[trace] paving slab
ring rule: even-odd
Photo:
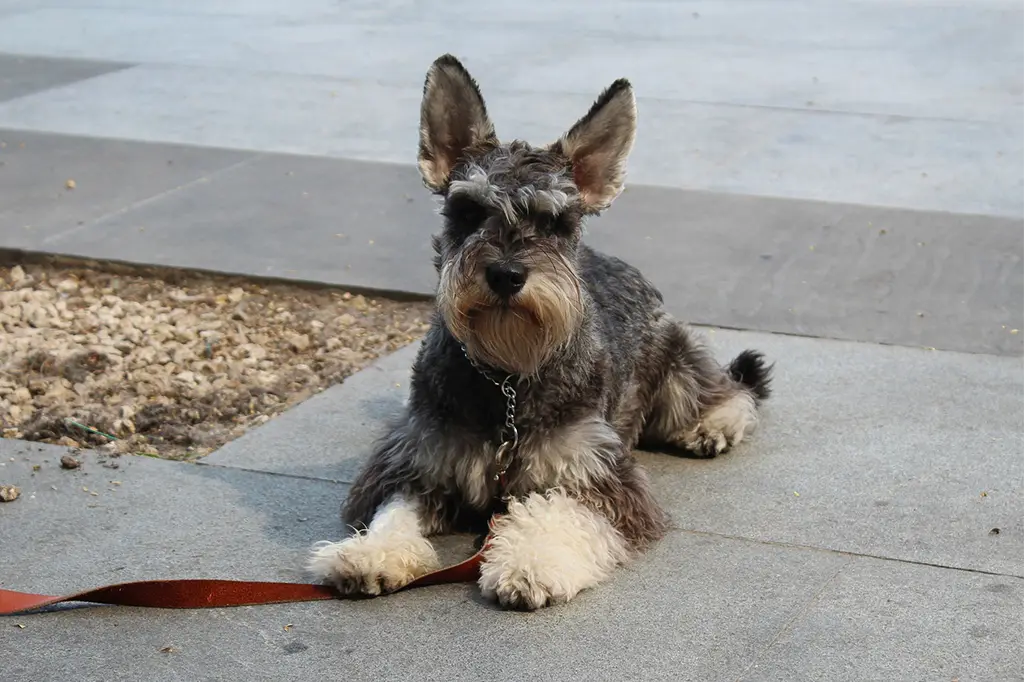
[[[501,612],[480,597],[472,585],[440,586],[373,600],[183,611],[148,610],[123,607],[60,608],[52,612],[0,619],[0,642],[7,674],[15,679],[59,680],[70,666],[82,680],[279,679],[301,675],[306,679],[401,680],[545,679],[650,680],[909,679],[1011,679],[1020,638],[1020,594],[1024,580],[880,560],[676,530],[647,555],[570,604],[531,614]],[[57,463],[65,448],[0,439],[0,480],[22,486],[23,497],[0,507],[0,586],[55,593],[126,580],[163,577],[223,577],[301,581],[301,558],[311,539],[337,537],[341,526],[336,513],[344,485],[302,478],[124,456],[109,470],[95,451],[82,453],[82,469],[62,471]],[[444,545],[449,558],[469,551],[467,537]]]
[[[1011,355],[1024,353],[1024,335],[1009,333],[1024,326],[1024,220],[743,196],[636,185],[629,187],[606,215],[589,223],[589,243],[638,265],[665,292],[670,311],[687,320],[720,326]],[[236,152],[8,132],[7,164],[0,169],[15,179],[0,191],[1,243],[85,257],[287,278],[430,295],[436,284],[428,238],[440,227],[435,203],[412,166],[277,154],[241,158]],[[111,161],[101,176],[85,165],[93,154]],[[63,188],[64,175],[77,178],[74,193]],[[175,182],[181,183],[159,195],[137,199]]]
[[[32,0],[0,0],[0,15],[11,15],[33,9],[36,3]]]
[[[522,679],[561,679],[584,672],[601,680],[622,679],[643,670],[642,679],[734,679],[849,559],[833,554],[675,532],[646,558],[565,607],[532,614],[499,612],[468,584],[430,588],[372,601],[318,603],[194,611],[162,611],[115,607],[83,608],[2,619],[0,637],[6,673],[16,679],[61,680],[70,666],[80,680],[169,679],[279,679],[300,674],[309,679]],[[94,453],[86,453],[81,471],[61,471],[55,463],[64,449],[0,440],[0,477],[23,487],[23,498],[0,507],[0,531],[4,540],[0,571],[4,588],[59,592],[116,581],[170,576],[297,580],[303,550],[311,540],[338,535],[337,502],[344,487],[326,482],[129,457],[119,458],[120,470],[103,469]]]
[[[145,579],[219,577],[292,581],[303,580],[304,555],[313,542],[339,533],[338,511],[346,486],[330,482],[304,480],[252,472],[233,471],[138,456],[106,458],[91,450],[74,454],[84,463],[78,470],[63,470],[58,462],[67,449],[49,445],[2,439],[0,443],[0,479],[21,488],[21,498],[0,507],[0,533],[4,547],[0,584],[11,590],[51,589],[56,594],[90,586],[98,581],[117,582]],[[117,463],[117,470],[103,465]]]
[[[654,453],[639,455],[651,473],[655,491],[681,529],[1024,576],[1024,462],[1024,372],[1019,359],[880,346],[756,333],[707,330],[707,337],[723,362],[748,346],[762,350],[778,364],[774,398],[767,404],[761,429],[731,454],[711,460],[695,460]],[[406,347],[379,368],[368,369],[203,459],[205,463],[348,482],[391,416],[401,408],[408,376],[399,367],[410,365],[416,348]]]
[[[351,482],[364,462],[375,441],[383,435],[384,426],[399,413],[408,395],[410,371],[420,344],[414,343],[384,357],[348,378],[341,384],[330,388],[223,446],[204,458],[202,464],[248,469],[341,482]]]
[[[140,67],[0,105],[0,124],[18,128],[408,163],[415,141],[419,97],[425,65],[445,51],[461,56],[481,81],[501,134],[544,140],[563,132],[614,77],[629,76],[638,89],[641,131],[631,165],[633,180],[646,184],[771,196],[1018,217],[1023,214],[1024,90],[1019,86],[1024,46],[1020,5],[1002,0],[953,3],[846,1],[829,2],[631,2],[608,2],[522,3],[509,10],[464,1],[428,8],[397,2],[338,4],[309,0],[282,9],[270,3],[218,2],[186,7],[163,0],[110,1],[68,8],[28,2],[0,26],[0,50],[29,55],[131,62]]]
[[[0,48],[13,52],[361,79],[417,88],[421,84],[424,64],[446,49],[473,60],[476,70],[499,87],[524,91],[586,94],[607,84],[608,72],[624,70],[649,97],[702,102],[972,120],[1008,119],[1022,104],[1022,91],[1013,87],[1024,51],[1020,4],[1003,0],[948,3],[835,1],[825,5],[813,1],[720,3],[709,0],[681,3],[629,2],[588,2],[584,0],[551,3],[529,0],[512,7],[486,7],[467,0],[433,7],[397,2],[346,2],[343,6],[324,0],[307,0],[282,7],[269,2],[214,2],[186,6],[166,0],[106,0],[68,8],[38,4],[0,28]]]
[[[128,210],[143,206],[146,202],[181,191],[192,184],[205,182],[214,174],[252,158],[254,154],[190,147],[91,139],[2,130],[0,138],[0,247],[45,249],[52,240],[88,230]],[[74,180],[75,189],[68,189],[67,180]]]
[[[630,159],[630,181],[644,184],[765,196],[1019,217],[1024,215],[1024,171],[1024,126],[1018,116],[989,121],[907,117],[662,99],[638,90],[638,138]],[[371,70],[361,79],[209,67],[149,64],[0,104],[0,126],[29,130],[403,163],[414,161],[423,71],[436,56],[452,48],[447,39],[437,38],[435,47],[416,61],[417,82],[399,85],[383,82],[388,71]],[[539,144],[556,139],[587,111],[603,86],[634,68],[625,63],[590,92],[543,92],[544,106],[537,106],[538,92],[502,90],[500,77],[492,78],[497,88],[477,72],[500,137],[526,139]]]
[[[820,680],[860,682],[866,680],[1020,680],[1024,675],[1020,652],[1024,650],[1024,580],[901,564],[856,560],[845,566],[749,670],[742,676],[742,680]]]
[[[274,155],[259,158],[196,184],[42,245],[45,250],[75,255],[266,276],[273,276],[431,295],[434,285],[424,271],[432,271],[430,237],[438,219],[434,202],[410,167],[296,156]]]
[[[129,67],[131,64],[38,57],[32,57],[4,54],[0,53],[0,102],[20,97],[54,87],[76,82]],[[4,11],[0,5],[0,12]]]
[[[660,457],[649,464],[657,490],[685,527],[770,541],[780,541],[928,563],[1024,576],[1024,411],[1024,365],[1019,359],[770,335],[718,331],[707,336],[724,361],[748,346],[761,349],[777,363],[776,396],[765,407],[763,430],[733,454],[707,462]]]
[[[1024,352],[1024,338],[1011,331],[1024,325],[1024,220],[731,195],[634,186],[626,190],[610,211],[591,223],[589,240],[593,245],[639,266],[664,293],[668,309],[682,319],[717,326],[963,351],[1018,355]]]

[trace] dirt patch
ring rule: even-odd
[[[6,437],[85,447],[107,445],[110,449],[178,459],[202,456],[317,392],[338,383],[378,357],[419,339],[425,333],[431,308],[429,303],[379,300],[335,290],[255,283],[234,278],[166,273],[160,277],[69,266],[29,265],[0,268],[0,427]]]

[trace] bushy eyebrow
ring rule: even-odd
[[[449,197],[465,196],[499,212],[510,224],[530,213],[541,213],[557,215],[570,205],[575,195],[572,183],[555,174],[547,178],[550,186],[546,188],[538,188],[532,185],[524,185],[507,192],[491,181],[486,172],[478,166],[474,165],[469,168],[465,179],[452,181],[449,188]]]

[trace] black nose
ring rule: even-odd
[[[506,298],[514,295],[524,288],[527,277],[526,267],[515,263],[493,263],[486,268],[485,277],[490,288],[498,295]]]

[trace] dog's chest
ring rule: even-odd
[[[473,430],[482,435],[464,437],[459,446],[447,451],[456,458],[449,469],[463,497],[476,508],[483,508],[505,493],[519,498],[532,492],[544,492],[556,487],[580,491],[607,475],[620,451],[618,436],[598,410],[573,401],[552,402],[550,394],[528,389],[519,393],[515,408],[492,423]],[[510,415],[512,430],[504,419]]]

